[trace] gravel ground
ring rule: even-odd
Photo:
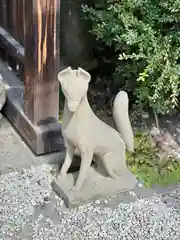
[[[0,240],[31,240],[59,240],[92,239],[114,240],[118,239],[123,240],[155,240],[153,239],[174,240],[180,240],[180,190],[173,191],[167,194],[156,195],[146,199],[138,199],[134,202],[117,204],[115,207],[111,208],[108,204],[110,200],[97,201],[87,205],[69,211],[64,205],[62,200],[53,193],[50,184],[52,180],[51,165],[43,165],[41,166],[35,166],[20,172],[14,172],[0,176]]]

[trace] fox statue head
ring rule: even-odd
[[[70,67],[69,67],[64,70],[60,72],[59,72],[57,76],[61,86],[61,88],[67,102],[67,104],[69,111],[74,112],[78,109],[78,107],[82,100],[86,95],[88,90],[89,83],[91,79],[91,78],[90,74],[81,68],[80,67],[76,70],[74,70]]]

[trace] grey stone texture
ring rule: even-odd
[[[32,165],[38,165],[43,163],[47,163],[58,164],[62,163],[64,156],[64,152],[61,153],[59,152],[47,155],[36,157],[31,151],[12,126],[7,119],[3,117],[0,121],[0,172],[5,173],[22,170],[20,169],[24,168],[28,168]]]
[[[134,190],[121,193],[116,196],[101,200],[97,200],[83,206],[69,210],[66,207],[63,200],[57,196],[52,189],[51,184],[54,179],[54,175],[52,174],[53,166],[45,163],[49,162],[54,163],[62,162],[64,156],[60,156],[60,152],[54,155],[35,157],[14,130],[7,120],[4,118],[0,122],[0,147],[1,145],[0,157],[0,239],[5,240],[49,240],[47,239],[56,240],[105,240],[136,240],[180,240],[180,185],[172,186],[168,188],[157,188],[149,189],[137,186]]]
[[[97,200],[118,195],[119,194],[133,189],[137,182],[136,177],[130,172],[126,175],[118,178],[120,179],[115,180],[107,176],[105,172],[103,174],[97,171],[97,169],[91,166],[88,171],[87,175],[82,188],[80,191],[73,191],[72,189],[74,185],[77,178],[78,172],[74,173],[67,174],[65,178],[55,178],[52,184],[52,186],[56,193],[64,200],[65,204],[68,208],[72,208]]]

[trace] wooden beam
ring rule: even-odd
[[[8,54],[8,55],[13,57],[19,61],[19,62],[24,63],[24,47],[11,36],[5,29],[0,26],[0,43]]]
[[[58,18],[60,14],[60,0],[33,0],[29,1],[25,1],[25,29],[26,27],[25,41],[25,94],[24,98],[25,102],[25,113],[34,125],[39,125],[51,122],[56,122],[58,118],[59,104],[59,85],[57,79],[57,75],[59,64],[59,37],[57,33],[57,24]]]

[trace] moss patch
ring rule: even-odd
[[[62,123],[63,113],[62,111],[59,111],[59,122]]]
[[[127,159],[128,165],[131,170],[137,177],[139,179],[143,181],[145,186],[148,187],[152,187],[153,185],[157,185],[166,186],[170,184],[175,183],[180,181],[180,162],[176,159],[168,158],[167,156],[162,159],[157,148],[154,148],[152,145],[149,137],[148,134],[142,133],[137,133],[135,137],[135,152],[131,154],[127,153]]]

